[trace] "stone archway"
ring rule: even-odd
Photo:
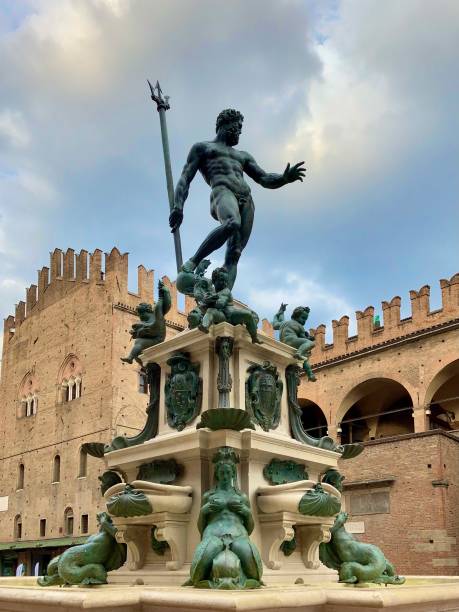
[[[445,366],[434,375],[427,388],[425,399],[425,405],[426,413],[429,418],[429,429],[438,429],[451,430],[459,428],[459,358]]]
[[[369,440],[414,432],[413,409],[413,401],[409,392],[401,383],[389,378],[378,377],[363,381],[350,390],[343,400],[338,413],[341,417],[338,423],[338,431],[341,435],[341,443],[364,442]]]
[[[311,436],[318,438],[327,435],[328,423],[323,410],[313,401],[306,399],[299,399],[298,402],[302,410],[302,414],[301,419],[304,430]]]

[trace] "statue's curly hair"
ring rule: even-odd
[[[296,319],[304,312],[306,312],[308,315],[310,311],[310,308],[307,306],[299,306],[294,309],[292,313],[291,318],[295,320]]]
[[[138,311],[136,312],[143,311],[144,311],[152,313],[153,311],[152,305],[148,303],[139,303],[136,309]]]
[[[228,108],[230,109],[225,109],[219,113],[216,122],[216,133],[223,126],[236,120],[240,120],[243,121],[244,119],[243,115],[238,111],[234,109]]]

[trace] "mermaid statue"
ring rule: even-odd
[[[201,588],[224,589],[242,589],[257,588],[262,585],[262,563],[258,550],[248,537],[254,529],[254,523],[248,497],[237,488],[237,464],[240,458],[231,447],[221,447],[213,457],[215,486],[204,494],[198,524],[202,539],[195,552],[191,566],[190,578],[186,585]]]

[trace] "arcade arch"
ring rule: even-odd
[[[401,383],[389,378],[375,377],[364,381],[356,385],[344,398],[338,411],[341,416],[336,428],[340,434],[342,443],[363,442],[374,439],[410,433],[414,433],[413,408],[413,401],[409,392]]]
[[[311,436],[319,438],[327,435],[328,425],[327,420],[321,408],[313,401],[306,399],[300,399],[299,397],[298,402],[302,410],[302,414],[301,419],[304,430]]]
[[[459,358],[445,366],[434,375],[426,391],[425,402],[426,414],[429,419],[429,429],[438,429],[451,430],[459,428]]]

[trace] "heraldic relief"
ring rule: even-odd
[[[169,426],[180,431],[200,413],[202,398],[202,380],[199,376],[199,364],[195,364],[191,363],[188,353],[181,352],[170,358],[167,363],[171,368],[171,373],[168,375],[165,386],[165,399],[167,414],[167,419]]]
[[[283,388],[283,384],[279,377],[276,367],[266,360],[263,365],[255,364],[248,368],[249,377],[246,383],[246,408],[253,420],[257,422],[265,432],[271,429],[276,429],[279,424],[281,412],[281,400]]]

